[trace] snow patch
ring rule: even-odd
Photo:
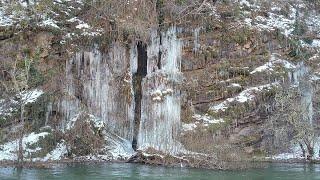
[[[232,83],[227,87],[241,87],[241,85],[237,83]]]
[[[104,128],[105,126],[104,122],[99,118],[91,114],[88,114],[89,118],[85,121],[89,123],[92,122],[94,127],[99,129],[100,130]],[[80,112],[80,113],[77,114],[72,117],[74,118],[71,118],[68,122],[66,126],[66,129],[69,130],[73,128],[76,122],[77,121],[78,121],[81,115],[87,115],[85,114],[84,114]]]
[[[188,123],[190,124],[183,123],[182,126],[182,131],[191,131],[197,128],[197,127],[196,123]]]
[[[251,4],[246,0],[240,0],[239,4],[240,2],[240,6],[244,6],[251,7]]]
[[[25,91],[20,94],[22,101],[26,104],[30,103],[34,103],[44,92],[42,90],[34,89],[36,90],[29,91]]]
[[[90,25],[89,25],[86,23],[83,22],[79,24],[75,27],[78,29],[87,29],[91,28]]]
[[[12,15],[10,15],[6,14],[4,8],[2,7],[0,7],[0,27],[4,27],[13,25],[14,21],[12,18]]]
[[[261,31],[265,30],[268,31],[273,31],[279,29],[283,35],[287,37],[291,35],[291,34],[294,30],[294,25],[296,21],[296,16],[297,10],[293,7],[291,5],[290,10],[288,17],[271,12],[268,12],[268,16],[267,17],[261,16],[257,16],[254,18],[246,18],[244,19],[244,23],[248,26],[255,28]],[[253,5],[250,5],[250,3],[244,0],[243,0],[239,3],[248,7],[253,8]],[[273,7],[272,6],[271,11],[279,11],[282,9],[279,7]],[[259,6],[255,6],[255,9],[259,9]]]
[[[203,115],[198,114],[194,114],[192,117],[196,119],[198,121],[203,123],[207,125],[209,124],[213,124],[222,123],[225,121],[221,118],[217,119],[213,119],[212,117],[207,114]]]
[[[319,39],[315,39],[315,41],[314,39],[311,45],[313,47],[319,48],[320,46],[320,40]]]
[[[76,114],[75,116],[72,116],[74,117],[70,119],[66,126],[66,130],[69,130],[73,128],[76,122],[80,116],[81,113]]]
[[[14,111],[17,111],[19,104],[19,103],[23,103],[25,105],[30,103],[34,103],[44,92],[41,90],[37,90],[37,89],[35,90],[25,91],[21,93],[16,95],[12,98],[8,100],[0,99],[0,115],[4,117],[4,118],[7,116],[11,116]],[[18,98],[22,101],[15,100],[15,98]]]
[[[194,114],[192,117],[196,120],[196,122],[187,124],[185,123],[182,124],[182,131],[184,132],[188,131],[192,131],[196,129],[198,127],[203,126],[201,127],[206,127],[212,124],[217,124],[226,122],[221,118],[217,119],[212,118],[210,115],[206,114],[202,115],[198,114]]]
[[[57,21],[54,20],[50,18],[45,20],[44,20],[38,25],[46,27],[49,26],[59,29],[61,28],[57,25]]]

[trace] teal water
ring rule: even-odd
[[[148,180],[153,179],[159,179],[168,180],[166,179],[197,180],[245,180],[313,180],[320,179],[320,165],[296,164],[272,164],[268,165],[264,168],[244,170],[240,171],[221,171],[196,169],[180,168],[169,168],[157,166],[150,166],[134,164],[106,163],[108,164],[89,164],[83,165],[79,164],[67,165],[57,165],[49,169],[30,169],[0,168],[0,179],[9,180],[19,179],[26,180],[49,180],[53,179],[72,180],[82,180],[89,179],[87,180],[104,179],[108,180],[113,179],[134,179],[132,180],[144,179]]]

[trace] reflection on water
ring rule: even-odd
[[[149,166],[134,164],[107,163],[105,164],[89,164],[83,165],[79,164],[67,165],[56,165],[55,167],[48,169],[27,169],[5,168],[0,168],[0,179],[4,179],[8,180],[12,179],[32,180],[37,179],[41,180],[60,179],[70,180],[95,179],[169,179],[181,179],[185,180],[192,179],[229,180],[271,180],[275,179],[286,180],[313,180],[320,179],[320,165],[298,164],[270,164],[265,168],[244,170],[240,171],[220,171],[182,168],[169,168],[157,166]]]

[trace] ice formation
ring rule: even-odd
[[[65,95],[59,103],[59,109],[64,119],[61,123],[61,129],[66,130],[70,129],[78,118],[80,113],[86,113],[92,115],[93,119],[98,119],[102,121],[108,135],[109,143],[113,146],[109,152],[115,156],[120,157],[119,153],[126,154],[132,154],[132,147],[136,137],[137,145],[137,149],[144,149],[151,148],[173,154],[178,152],[181,147],[177,139],[180,129],[180,93],[179,84],[181,80],[181,55],[182,43],[177,37],[176,32],[176,28],[172,27],[166,32],[161,34],[161,45],[160,42],[160,35],[153,30],[150,42],[146,47],[146,57],[142,56],[144,46],[139,42],[133,42],[129,48],[114,42],[107,53],[103,53],[95,47],[87,51],[78,52],[74,57],[67,61],[66,66],[66,74]],[[141,78],[141,100],[135,99],[138,91],[133,90],[135,86],[134,76],[143,74],[146,69],[146,75]],[[147,64],[143,67],[143,60],[137,58],[146,58]],[[135,127],[135,120],[139,122],[139,126]],[[134,134],[136,128],[137,130],[137,135]],[[142,113],[135,113],[140,110]]]
[[[181,54],[182,42],[176,37],[176,28],[172,27],[167,32],[162,34],[161,58],[157,57],[159,49],[157,49],[157,45],[152,43],[158,43],[158,37],[154,36],[148,49],[148,68],[157,69],[153,66],[157,64],[153,61],[160,59],[161,63],[161,67],[154,72],[152,70],[148,69],[148,73],[142,84],[142,88],[144,91],[142,99],[141,112],[141,119],[138,138],[138,149],[144,149],[151,148],[173,154],[177,153],[182,149],[177,139],[180,129],[181,124],[180,123],[180,91],[178,87],[181,74]]]
[[[61,128],[65,130],[69,129],[76,120],[79,113],[84,112],[99,120],[103,121],[103,123],[96,121],[97,125],[105,124],[108,131],[117,135],[129,141],[132,141],[133,135],[133,127],[134,105],[132,87],[132,81],[130,77],[127,77],[127,72],[131,70],[130,64],[137,55],[127,53],[126,48],[122,46],[118,43],[114,43],[107,54],[104,54],[95,48],[88,51],[84,51],[76,53],[75,57],[67,61],[66,66],[66,94],[59,104],[60,110],[63,115],[64,119],[61,124]],[[135,51],[131,51],[133,54]]]

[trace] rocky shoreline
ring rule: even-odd
[[[56,166],[64,165],[83,164],[91,164],[89,165],[108,163],[124,163],[141,164],[155,166],[173,167],[188,168],[194,168],[216,170],[235,170],[244,169],[261,168],[265,167],[270,164],[320,164],[320,160],[311,160],[313,161],[299,159],[279,160],[275,160],[266,158],[257,160],[258,159],[253,159],[245,161],[223,162],[216,162],[216,165],[212,160],[210,163],[210,158],[204,159],[193,159],[185,157],[164,156],[159,154],[146,154],[141,152],[140,151],[127,160],[103,160],[105,159],[97,160],[89,159],[86,157],[79,157],[75,159],[50,160],[46,161],[26,161],[20,164],[15,161],[0,161],[0,168],[12,167],[23,168],[27,168],[48,169],[52,168]]]

